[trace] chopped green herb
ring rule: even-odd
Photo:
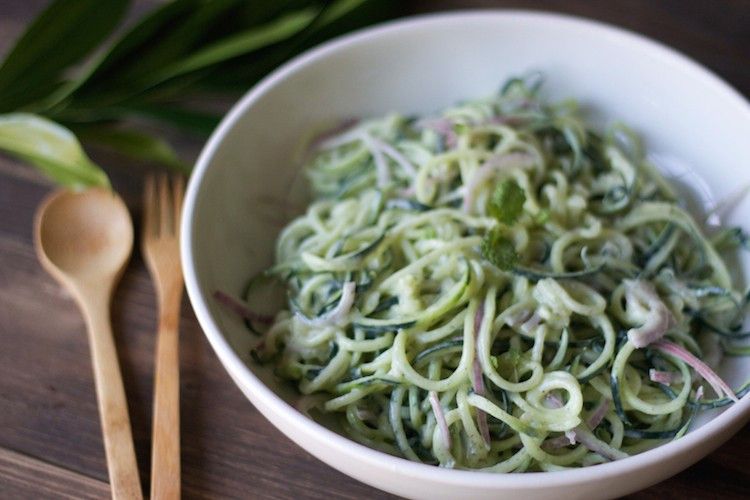
[[[536,215],[535,220],[536,224],[541,225],[543,225],[549,221],[551,214],[549,209],[543,209],[539,211],[540,212]]]
[[[518,259],[514,244],[507,236],[503,230],[499,228],[494,228],[487,233],[483,239],[481,246],[481,252],[484,258],[500,269],[507,271],[513,269]]]
[[[526,200],[525,191],[513,180],[507,180],[498,185],[489,202],[487,207],[488,213],[499,221],[507,225],[511,225],[515,223],[523,211],[523,206]]]

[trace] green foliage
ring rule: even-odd
[[[507,227],[516,223],[523,212],[523,208],[526,198],[523,188],[514,180],[508,179],[497,185],[487,205],[488,214],[499,221],[501,225],[495,227],[486,233],[481,244],[481,252],[484,258],[502,270],[509,271],[513,269],[519,260],[513,241],[508,235]]]
[[[107,183],[106,174],[86,157],[71,129],[86,142],[95,142],[142,161],[154,162],[183,171],[187,169],[167,143],[128,126],[128,119],[137,118],[206,137],[218,123],[220,116],[194,106],[208,91],[232,100],[281,63],[305,49],[335,35],[389,17],[397,3],[389,0],[173,0],[157,7],[120,35],[112,35],[130,4],[129,0],[109,0],[105,8],[98,0],[54,0],[27,29],[0,67],[0,113],[27,112],[0,116],[6,126],[0,149],[32,164],[61,184],[77,186]],[[48,155],[38,155],[54,129],[55,146],[66,151],[65,161],[56,161]],[[21,137],[16,133],[20,126],[31,136]]]
[[[11,50],[0,67],[0,113],[17,110],[47,96],[50,92],[59,88],[63,83],[64,71],[95,49],[114,29],[122,17],[128,4],[128,0],[109,0],[105,9],[98,0],[58,0],[51,3],[49,7],[37,17]]]
[[[23,113],[0,115],[0,149],[18,158],[35,166],[52,179],[62,185],[73,188],[95,185],[109,185],[106,174],[88,159],[76,138],[69,130],[51,121],[35,115]]]
[[[95,126],[93,127],[83,127],[76,130],[79,136],[85,141],[122,152],[134,159],[164,165],[186,174],[190,174],[190,167],[180,160],[177,154],[170,145],[160,138],[131,129],[109,126]]]

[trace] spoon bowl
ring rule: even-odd
[[[61,190],[54,193],[39,206],[35,222],[35,243],[39,260],[50,274],[73,293],[86,322],[103,437],[112,492],[115,499],[141,499],[142,495],[124,389],[111,327],[109,306],[113,290],[131,254],[133,243],[133,226],[128,210],[121,198],[112,191],[104,189],[92,189],[80,192]]]
[[[111,279],[119,274],[131,253],[133,244],[133,227],[127,208],[121,198],[113,192],[106,189],[91,189],[81,192],[59,191],[45,201],[39,209],[37,223],[37,240],[40,258],[47,269],[59,279],[64,276],[71,278],[85,279],[95,276]]]

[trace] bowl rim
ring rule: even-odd
[[[195,267],[193,248],[195,235],[193,225],[196,205],[203,179],[226,135],[251,106],[275,85],[295,73],[351,45],[362,44],[395,33],[433,25],[475,22],[490,22],[489,18],[519,22],[542,22],[566,25],[608,37],[612,41],[646,52],[664,64],[689,74],[711,88],[716,95],[743,110],[750,119],[750,103],[733,87],[714,73],[691,58],[664,44],[633,31],[592,19],[549,11],[513,9],[474,9],[425,14],[401,18],[358,30],[333,39],[306,51],[286,62],[253,86],[227,113],[204,146],[189,181],[181,222],[181,256],[188,295],[204,334],[230,376],[243,390],[250,391],[270,411],[337,452],[356,457],[361,461],[400,472],[413,478],[460,486],[468,484],[481,488],[523,488],[533,484],[534,489],[551,488],[575,484],[590,479],[592,475],[602,478],[634,473],[703,445],[720,435],[722,428],[742,425],[750,419],[750,396],[746,396],[698,429],[676,440],[622,460],[562,471],[515,474],[496,474],[470,470],[455,470],[414,462],[367,447],[329,429],[304,415],[280,397],[251,372],[223,335],[207,304],[208,296],[202,295]],[[689,465],[703,458],[705,454],[691,455]]]

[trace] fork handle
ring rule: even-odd
[[[161,301],[157,340],[155,370],[152,449],[151,498],[155,500],[180,499],[180,428],[179,405],[179,350],[178,335],[179,309],[182,292],[181,288]]]
[[[109,315],[109,293],[88,293],[82,295],[80,301],[86,322],[91,353],[98,404],[109,477],[113,500],[142,500],[141,489],[125,393],[114,342]]]

